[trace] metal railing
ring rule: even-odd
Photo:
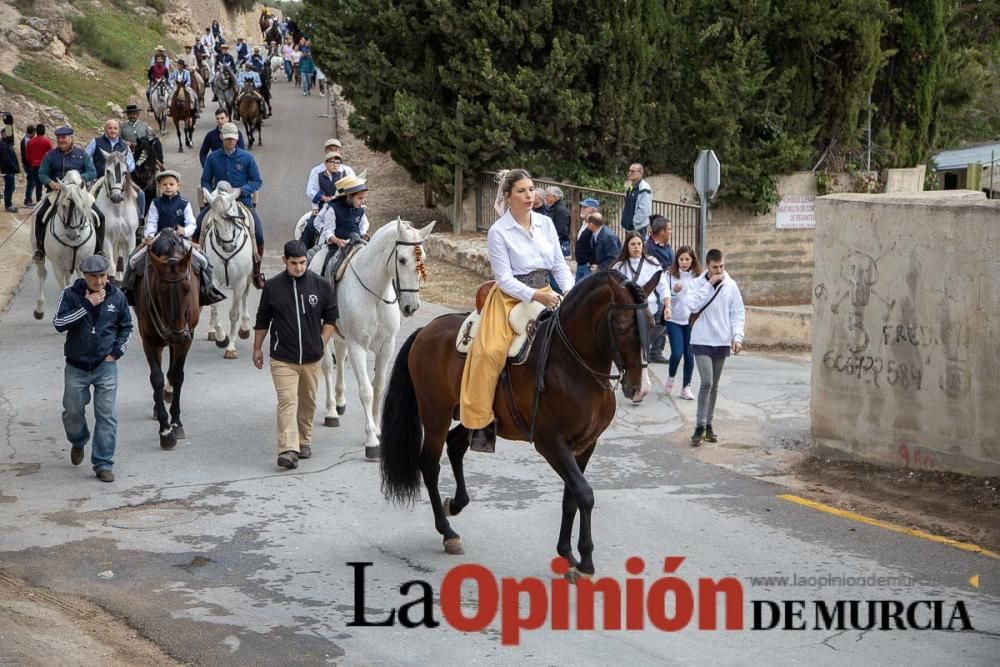
[[[580,201],[593,196],[601,202],[600,211],[604,217],[606,225],[621,237],[625,236],[621,218],[624,205],[624,193],[582,187],[545,179],[533,178],[536,189],[557,186],[564,192],[564,200],[571,215],[571,241],[575,257],[575,242],[580,226]],[[672,222],[671,246],[675,249],[685,245],[698,249],[699,221],[699,207],[695,205],[668,202],[654,199],[652,203],[652,215],[662,215]],[[495,172],[484,172],[477,175],[475,199],[476,229],[480,231],[488,231],[490,227],[499,217],[493,206],[497,186]]]

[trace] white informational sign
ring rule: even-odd
[[[777,208],[776,215],[776,229],[806,229],[815,228],[815,197],[806,195],[790,195],[783,197]]]

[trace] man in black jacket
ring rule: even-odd
[[[19,209],[12,203],[15,189],[15,175],[21,172],[15,146],[15,140],[12,122],[7,124],[8,115],[4,117],[5,124],[0,134],[0,172],[3,176],[3,198],[5,212],[16,213]]]
[[[126,351],[133,324],[124,294],[108,281],[109,261],[102,256],[94,255],[84,260],[79,267],[84,277],[65,289],[60,297],[53,323],[57,331],[67,333],[64,349],[66,359],[62,417],[67,437],[71,445],[71,463],[78,466],[83,460],[85,447],[90,438],[86,417],[86,407],[91,399],[90,387],[94,387],[93,395],[95,419],[91,460],[97,478],[103,482],[114,482],[112,471],[117,429],[116,396],[118,381],[117,362]]]
[[[316,393],[325,346],[333,332],[338,313],[334,292],[328,281],[308,270],[307,249],[301,241],[290,241],[285,244],[283,256],[285,271],[266,281],[262,291],[254,329],[253,363],[260,370],[263,366],[264,357],[262,349],[264,339],[270,331],[270,369],[277,394],[278,466],[287,469],[297,468],[299,459],[311,457],[311,443]]]
[[[558,236],[564,257],[570,257],[570,213],[564,202],[564,194],[559,186],[549,186],[545,192],[545,201],[547,208],[547,214],[552,220]]]

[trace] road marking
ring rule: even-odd
[[[962,550],[1000,560],[1000,554],[971,543],[964,542],[941,536],[875,519],[790,494],[780,494],[778,498],[837,516],[895,532],[905,534],[954,547]]]

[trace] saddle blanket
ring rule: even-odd
[[[534,337],[536,321],[545,310],[545,306],[535,301],[527,303],[521,302],[512,309],[508,317],[508,322],[516,335],[507,353],[508,359],[515,359],[514,365],[519,365],[526,361],[531,343]],[[456,349],[461,355],[466,355],[479,329],[481,314],[477,311],[472,311],[460,327],[456,340]]]

